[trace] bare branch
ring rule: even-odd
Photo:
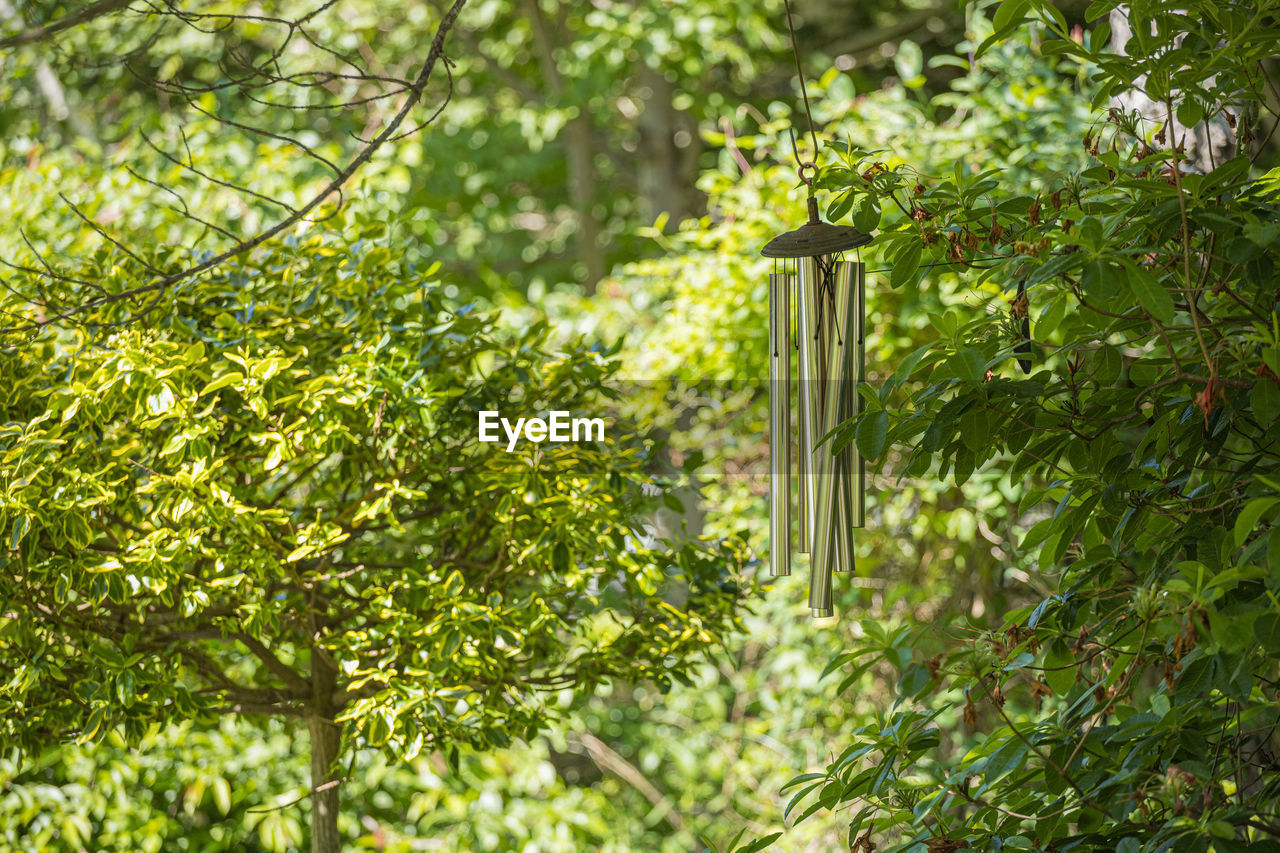
[[[287,708],[294,708],[300,711],[300,703],[309,698],[309,692],[252,687],[238,683],[232,679],[205,653],[189,645],[184,645],[177,650],[178,654],[194,666],[198,674],[210,687],[212,692],[234,703],[252,703],[262,706],[271,706],[277,709],[270,713],[287,713]]]
[[[28,44],[46,39],[62,31],[126,8],[131,0],[100,0],[75,13],[65,16],[54,22],[42,26],[25,28],[18,33],[0,40],[0,50]]]
[[[289,687],[304,693],[309,693],[311,688],[309,682],[293,669],[285,664],[268,648],[260,640],[241,632],[230,635],[242,643],[273,673],[278,677]]]
[[[413,82],[368,73],[357,61],[319,43],[305,25],[336,1],[325,0],[296,21],[253,15],[186,12],[166,0],[137,0],[150,14],[170,16],[202,31],[219,31],[240,20],[284,26],[287,31],[282,40],[265,47],[267,59],[252,60],[233,51],[231,57],[244,73],[228,72],[216,87],[232,86],[251,103],[268,103],[268,99],[255,96],[251,92],[278,84],[318,89],[333,84],[371,83],[381,88],[381,94],[341,94],[335,104],[280,107],[302,111],[347,108],[392,97],[402,100],[396,112],[371,139],[359,139],[361,146],[346,163],[330,161],[298,139],[218,115],[194,99],[211,88],[172,81],[153,81],[162,95],[182,97],[192,109],[235,129],[291,144],[335,173],[332,178],[315,192],[306,203],[295,206],[227,181],[219,180],[197,167],[189,151],[186,161],[160,150],[149,138],[144,140],[153,150],[188,173],[219,186],[280,206],[287,212],[276,223],[219,251],[212,251],[183,269],[165,271],[157,268],[98,225],[67,199],[63,199],[86,225],[138,264],[151,280],[136,287],[109,294],[100,290],[74,305],[51,306],[42,295],[43,304],[24,296],[28,303],[44,310],[22,323],[0,329],[0,334],[28,333],[114,303],[149,297],[144,306],[133,309],[127,320],[85,322],[95,326],[118,325],[142,318],[159,304],[160,297],[176,283],[209,270],[261,246],[302,222],[315,221],[313,213],[328,200],[342,206],[344,185],[384,145],[409,135],[434,121],[452,97],[453,87],[451,64],[444,52],[445,41],[467,0],[455,0],[441,18],[427,54]],[[298,36],[355,73],[315,70],[287,74],[278,65],[292,37]],[[401,130],[414,108],[421,102],[436,66],[443,60],[448,86],[441,105],[420,124]],[[228,230],[196,216],[175,190],[161,188],[178,199],[179,207],[171,209],[193,222],[228,238]],[[30,266],[8,265],[39,278],[77,285],[74,278],[57,272],[36,252],[45,273]],[[126,6],[121,0],[110,0],[63,19],[56,25],[60,30],[91,17],[88,9],[100,9],[99,14]],[[144,183],[159,186],[155,181],[143,178]]]

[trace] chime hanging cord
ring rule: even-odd
[[[830,311],[819,311],[815,328],[815,341],[821,336],[823,319],[829,313],[835,328],[838,345],[843,344],[835,309],[836,300],[834,276],[835,261],[828,261],[828,256],[819,255],[814,259],[819,273],[818,277],[819,281],[817,300],[820,306],[824,304],[824,300],[832,306]]]
[[[789,0],[784,0],[787,23],[803,101],[813,146],[813,154],[816,161],[818,150],[818,144],[815,126],[811,112],[807,89],[801,63],[796,35]],[[805,182],[809,190],[809,196],[813,196],[812,179],[805,177],[805,166],[812,167],[816,172],[816,163],[801,161],[793,134],[792,142],[798,164],[801,180]]]
[[[789,0],[784,0],[784,6],[797,74],[800,85],[803,104],[813,147],[813,156],[815,161],[818,155],[819,147],[803,70],[798,48],[798,43]],[[835,299],[833,273],[834,262],[824,263],[824,257],[819,255],[816,259],[819,273],[818,302],[820,306],[826,298],[834,308]],[[813,200],[815,196],[813,178],[805,173],[809,171],[816,175],[817,169],[816,162],[803,160],[800,155],[793,130],[791,136],[793,151],[797,161],[799,178],[806,185],[809,199]],[[819,311],[815,331],[815,341],[820,336],[823,317],[827,312]],[[837,318],[832,313],[839,345],[844,345]]]

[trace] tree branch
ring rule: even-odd
[[[92,20],[120,10],[128,6],[130,0],[100,0],[75,13],[65,16],[54,22],[38,27],[25,28],[16,34],[0,40],[0,50],[19,46],[46,39],[62,31]]]
[[[290,702],[296,704],[309,697],[309,693],[302,693],[271,688],[256,688],[240,684],[234,681],[207,655],[193,647],[183,647],[178,650],[179,655],[189,660],[195,667],[200,676],[216,691],[220,692],[225,698],[237,704],[251,703],[261,705],[291,707]],[[301,714],[301,709],[298,705],[294,710]],[[282,709],[278,713],[286,713]]]
[[[400,109],[379,134],[365,144],[349,162],[305,204],[272,226],[203,261],[181,270],[164,274],[147,284],[112,294],[96,297],[76,306],[22,325],[0,329],[0,333],[32,332],[56,322],[74,317],[99,307],[151,293],[159,295],[178,282],[214,268],[233,258],[253,250],[298,224],[334,193],[339,193],[347,181],[386,143],[398,137],[397,132],[414,107],[421,99],[435,67],[442,58],[447,65],[449,60],[444,55],[445,39],[468,0],[455,0],[438,25],[429,52]],[[154,308],[159,300],[155,300],[135,315],[136,319]],[[452,95],[452,83],[450,77],[450,89],[443,102],[447,105]],[[428,121],[439,115],[442,105]]]
[[[251,636],[243,633],[235,633],[230,635],[245,645],[269,670],[283,681],[286,686],[303,693],[309,693],[311,688],[309,682],[297,672],[283,662],[267,647],[262,642]]]
[[[677,832],[684,832],[686,828],[681,817],[668,797],[661,792],[633,765],[622,756],[590,732],[582,732],[575,737],[579,749],[587,754],[595,764],[605,771],[613,774],[637,790],[661,815],[664,820]]]

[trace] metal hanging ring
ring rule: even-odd
[[[797,170],[800,180],[808,186],[812,188],[814,178],[816,178],[818,172],[818,168],[814,162],[802,162],[799,166]],[[806,176],[806,170],[813,174]]]

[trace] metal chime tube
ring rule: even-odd
[[[853,269],[852,283],[854,308],[852,314],[853,363],[852,404],[850,415],[862,414],[864,404],[860,391],[866,379],[865,356],[865,329],[866,313],[865,290],[865,265],[859,262],[851,265]],[[855,442],[851,442],[848,447],[851,471],[852,497],[852,527],[865,528],[865,462]]]
[[[819,357],[816,337],[818,312],[818,269],[815,257],[798,258],[796,266],[797,286],[798,399],[799,513],[801,523],[798,535],[801,553],[811,553],[815,535],[815,473],[813,456],[814,446],[818,437],[815,433],[820,423],[819,399],[817,393],[820,378]]]
[[[831,386],[826,405],[835,416],[828,418],[831,430],[854,414],[856,387],[857,312],[856,265],[848,262],[836,262],[832,274],[835,284],[835,297],[833,301],[832,346],[839,348],[839,352],[832,352],[828,381]],[[855,571],[853,531],[857,501],[854,473],[853,447],[847,446],[835,454],[832,472],[835,507],[835,572],[849,573]]]
[[[855,227],[830,224],[821,220],[811,173],[817,174],[817,166],[802,162],[798,173],[809,189],[807,223],[773,238],[760,250],[763,257],[795,263],[790,279],[795,281],[798,478],[797,495],[798,552],[810,554],[809,604],[814,617],[833,616],[833,573],[855,571],[853,531],[865,523],[863,462],[853,442],[834,453],[831,437],[838,425],[855,417],[862,410],[858,387],[865,378],[864,329],[864,266],[835,260],[844,253],[867,244],[872,238]],[[790,574],[790,550],[783,546],[791,513],[785,506],[789,480],[784,472],[789,464],[789,388],[776,380],[785,372],[789,384],[789,352],[784,361],[779,352],[787,350],[787,277],[775,275],[770,280],[770,344],[772,351],[770,404],[771,498],[770,527],[774,555],[773,575]]]
[[[769,383],[770,430],[769,435],[770,457],[770,518],[771,576],[790,576],[790,503],[791,499],[789,458],[790,454],[790,317],[789,303],[790,276],[786,274],[771,274],[769,278],[770,375]]]
[[[808,456],[807,498],[809,502],[811,549],[809,603],[814,616],[828,616],[833,614],[832,590],[834,498],[830,485],[832,478],[832,456],[829,443],[819,443],[826,431],[826,407],[831,353],[831,291],[829,283],[824,280],[824,265],[816,258],[801,258],[798,268],[801,305],[799,334],[800,342],[800,377],[803,400],[802,449]]]
[[[814,447],[813,461],[815,476],[815,537],[812,556],[809,604],[814,616],[833,615],[832,573],[838,569],[848,571],[852,569],[854,556],[850,518],[848,479],[841,455],[832,453],[832,443],[829,439]],[[844,407],[840,404],[847,391],[852,369],[853,338],[850,317],[852,302],[851,271],[846,264],[833,264],[828,285],[822,289],[820,337],[828,341],[823,379],[818,439],[828,435],[839,424]]]
[[[795,342],[796,348],[797,375],[801,378],[796,384],[797,392],[797,425],[801,427],[796,434],[797,482],[796,495],[797,542],[796,553],[808,554],[810,550],[810,528],[807,484],[809,465],[808,454],[804,451],[803,424],[807,400],[798,351],[801,337],[799,331],[800,297],[797,289],[797,310]],[[788,280],[794,284],[797,279],[797,275],[789,275]]]

